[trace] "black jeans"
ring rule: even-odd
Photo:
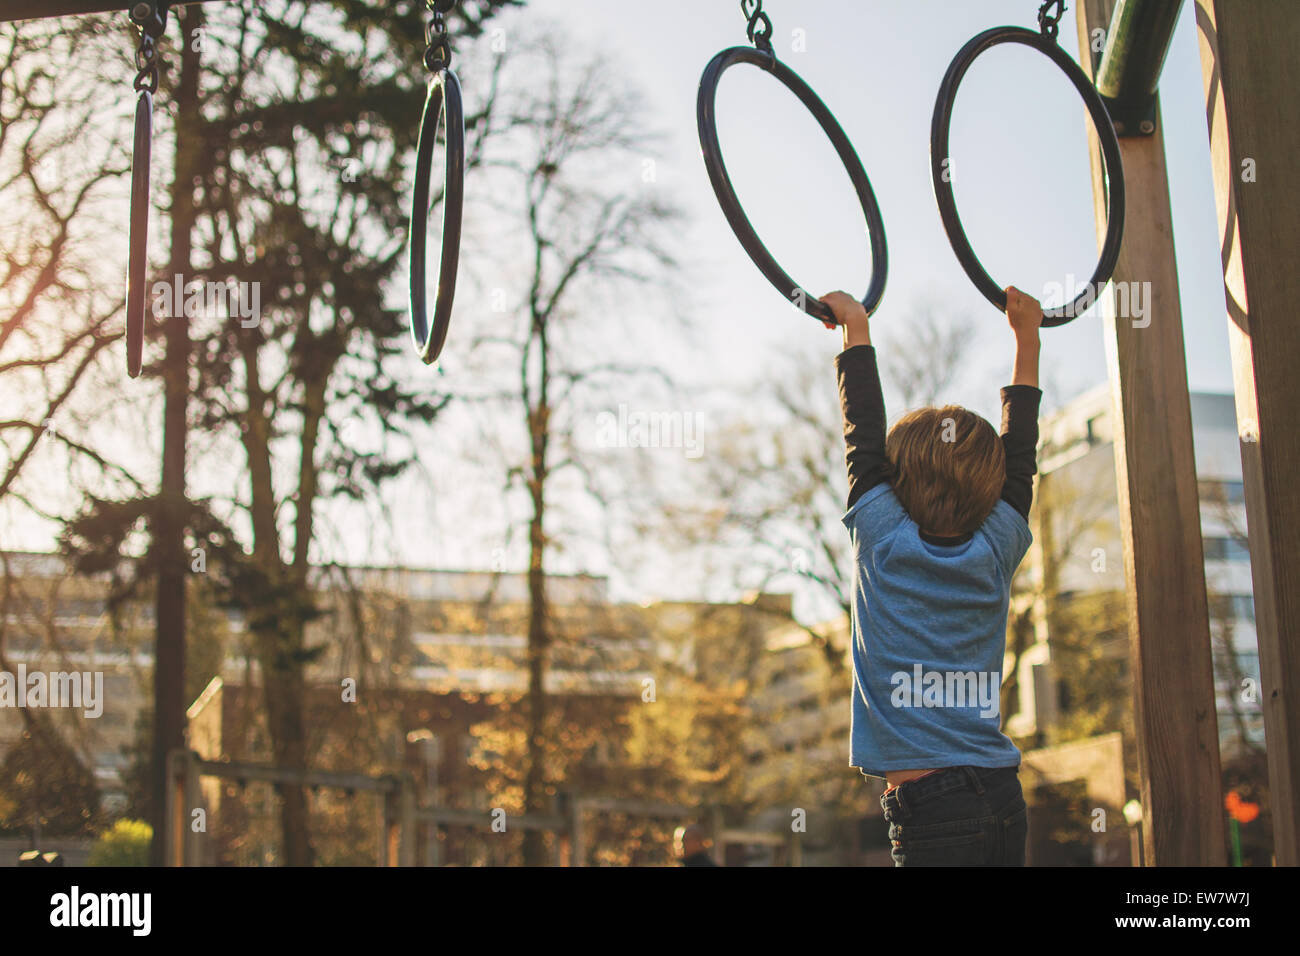
[[[881,795],[880,802],[890,829],[891,855],[896,866],[1024,866],[1028,815],[1016,766],[992,769],[963,766],[944,769],[907,782]]]

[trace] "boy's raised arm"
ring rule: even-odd
[[[858,499],[870,488],[889,479],[890,472],[885,449],[886,421],[883,397],[874,348],[870,341],[868,316],[860,303],[844,292],[834,292],[820,298],[830,307],[843,331],[844,349],[835,359],[843,420],[849,488],[847,507],[851,509]]]
[[[1032,501],[1033,477],[1036,472],[1036,449],[1038,441],[1038,417],[1042,391],[1038,388],[1039,339],[1042,311],[1038,301],[1013,287],[1007,287],[1007,316],[1015,337],[1016,348],[1011,385],[1001,389],[1002,409],[1002,434],[1006,455],[1006,477],[1001,497],[1027,520]]]

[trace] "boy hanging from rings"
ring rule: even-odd
[[[1032,297],[1008,287],[1006,313],[1016,342],[1012,382],[1002,389],[1001,435],[985,419],[962,407],[923,408],[906,414],[886,433],[886,414],[867,312],[851,295],[837,291],[822,297],[843,332],[844,349],[835,359],[843,414],[849,484],[848,511],[842,519],[850,534],[855,558],[852,616],[854,683],[851,730],[851,765],[888,784],[881,798],[896,866],[969,865],[1025,865],[1026,808],[1019,779],[1020,752],[1000,728],[999,698],[1011,579],[1032,541],[1028,522],[1038,436],[1040,304]]]

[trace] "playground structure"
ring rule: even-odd
[[[1223,865],[1225,840],[1207,598],[1171,212],[1156,86],[1183,0],[1077,0],[1079,65],[1107,111],[1100,117],[1090,94],[1076,83],[1089,106],[1094,199],[1101,256],[1092,291],[1100,301],[1114,405],[1116,464],[1125,565],[1143,822],[1144,861],[1149,865]],[[1292,177],[1300,139],[1300,17],[1283,15],[1272,0],[1193,0],[1199,39],[1248,520],[1276,857],[1278,865],[1300,865],[1300,503],[1292,479],[1300,464],[1300,433],[1291,417],[1300,403],[1300,332],[1293,313],[1300,296],[1300,274],[1289,260],[1300,248],[1300,198]],[[772,57],[758,0],[741,0],[757,53],[724,51],[706,69],[699,100],[701,139],[710,176],[729,221],[755,262],[784,295],[799,290],[767,254],[738,208],[706,122],[718,76],[734,62],[748,62],[769,70],[800,96],[833,140],[859,191],[873,244],[873,274],[864,303],[873,310],[884,288],[885,238],[869,183],[839,125],[806,85]],[[183,574],[160,581],[156,665],[156,754],[171,754],[183,743]],[[426,362],[441,349],[450,312],[459,209],[445,220],[441,283],[431,329],[417,322],[413,267],[413,336]],[[426,125],[442,111],[448,119],[448,177],[458,176],[455,118],[460,92],[443,58],[425,61],[439,78],[430,85],[419,149],[427,203]],[[10,0],[0,21],[122,11],[123,0]],[[163,495],[184,498],[184,408],[172,408],[177,385],[169,378]],[[1139,281],[1151,289],[1151,320],[1138,327],[1116,308],[1115,289]],[[971,272],[974,261],[938,180],[935,189],[954,248],[986,297],[996,288]],[[443,825],[446,811],[417,811],[396,784],[381,790],[396,801],[392,819]],[[943,131],[931,168],[945,160],[946,122],[939,124],[963,71],[954,69],[941,94],[933,128]],[[128,319],[128,368],[135,375],[143,332],[133,304]],[[221,767],[172,758],[173,779],[189,781]],[[173,802],[168,861],[184,860],[184,838]],[[152,109],[152,90],[138,86],[137,145],[147,141],[140,117]],[[988,46],[991,30],[965,46],[954,66]],[[162,567],[180,568],[175,538],[161,547]],[[310,770],[267,770],[273,774],[309,784]],[[143,260],[135,257],[134,211],[131,274],[143,276]],[[822,318],[816,297],[804,297],[803,310]],[[1065,4],[1049,0],[1039,12],[1056,7],[1053,31]],[[399,835],[389,861],[409,853]],[[183,322],[170,324],[168,339],[184,336]],[[181,238],[172,255],[188,257],[188,239]],[[560,830],[559,818],[533,822]]]
[[[586,813],[611,813],[681,823],[704,818],[713,836],[713,853],[721,858],[729,845],[780,847],[786,866],[802,865],[801,834],[789,828],[780,832],[724,827],[719,808],[700,809],[665,803],[559,793],[551,813],[504,816],[472,810],[417,805],[416,784],[409,773],[377,776],[314,770],[298,770],[244,762],[205,760],[191,750],[176,750],[169,755],[167,797],[163,841],[166,866],[193,866],[202,860],[204,832],[194,826],[194,813],[202,808],[201,776],[242,783],[253,781],[377,794],[381,799],[381,845],[377,864],[385,867],[438,866],[443,864],[434,831],[454,827],[483,832],[539,830],[555,834],[553,864],[560,866],[584,866],[587,846]],[[418,846],[425,847],[424,859],[416,861]]]
[[[1156,85],[1181,4],[1178,0],[1082,0],[1077,19],[1081,61],[1124,126],[1121,144],[1129,201],[1129,224],[1112,283],[1150,282],[1152,322],[1141,326],[1116,313],[1114,295],[1103,297],[1108,364],[1114,397],[1116,465],[1126,575],[1145,857],[1151,865],[1224,865],[1225,837],[1204,563],[1170,204]],[[1195,0],[1219,220],[1249,532],[1277,864],[1300,864],[1296,785],[1300,778],[1300,724],[1297,575],[1300,570],[1300,512],[1286,476],[1300,461],[1300,434],[1285,417],[1298,395],[1294,366],[1300,358],[1300,338],[1291,313],[1297,291],[1294,271],[1282,267],[1277,258],[1300,247],[1296,198],[1284,175],[1300,143],[1295,60],[1300,48],[1300,22],[1257,0]],[[1240,172],[1247,156],[1275,171],[1272,183],[1243,181]],[[1099,232],[1105,193],[1095,147],[1091,159]],[[1105,52],[1094,60],[1091,41],[1096,29],[1106,30]]]

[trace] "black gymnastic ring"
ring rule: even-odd
[[[1008,42],[1020,43],[1042,52],[1060,67],[1081,95],[1097,130],[1107,174],[1107,230],[1097,265],[1089,284],[1069,305],[1044,311],[1043,326],[1057,326],[1067,323],[1091,306],[1113,274],[1121,245],[1125,208],[1124,179],[1119,142],[1104,103],[1085,73],[1054,41],[1036,32],[1018,27],[1004,26],[981,32],[964,45],[949,66],[939,90],[932,121],[931,140],[931,175],[939,210],[951,245],[962,267],[980,292],[1003,313],[1006,309],[1006,294],[986,272],[977,258],[962,227],[957,211],[951,181],[945,181],[943,164],[949,157],[949,128],[958,85],[977,56],[993,46]]]
[[[141,373],[146,316],[145,274],[148,262],[148,222],[150,207],[150,176],[153,96],[148,89],[141,89],[137,98],[132,163],[132,181],[127,283],[126,324],[127,369],[129,377],[136,378]]]
[[[427,365],[436,360],[445,342],[454,298],[461,235],[465,157],[464,117],[459,81],[452,69],[442,68],[433,74],[430,80],[418,138],[416,174],[412,206],[409,261],[411,330],[416,352]],[[441,261],[432,328],[429,324],[426,306],[426,238],[433,156],[440,116],[446,111],[446,159],[444,177]]]
[[[751,63],[769,72],[797,96],[818,122],[834,146],[850,177],[865,215],[871,244],[872,274],[870,286],[861,303],[869,315],[875,311],[883,295],[887,273],[887,249],[882,217],[866,173],[850,141],[830,111],[810,87],[794,72],[770,53],[747,47],[732,47],[719,52],[707,65],[701,78],[697,100],[697,124],[702,153],[715,194],[732,229],[751,259],[772,285],[811,316],[825,322],[835,322],[834,315],[828,307],[792,280],[769,253],[747,219],[723,163],[716,127],[715,101],[718,82],[723,72],[735,63]]]

